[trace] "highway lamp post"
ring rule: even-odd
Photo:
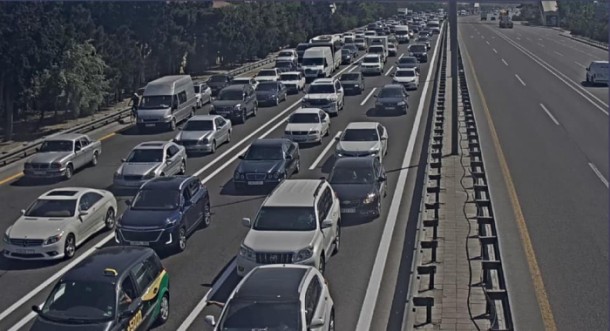
[[[450,57],[451,69],[451,107],[452,111],[451,120],[451,155],[458,155],[458,101],[458,71],[457,54],[458,50],[457,31],[457,0],[449,0],[449,9],[450,47],[451,59]]]

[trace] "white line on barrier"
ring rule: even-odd
[[[498,51],[494,48],[492,49],[494,53],[498,54]]]
[[[384,75],[387,76],[388,76],[389,73],[393,70],[394,66],[391,66]]]
[[[328,144],[320,154],[314,161],[310,167],[309,166],[309,170],[311,170],[315,169],[318,164],[324,157],[328,152],[331,147],[335,144],[337,138],[341,135],[342,131],[339,131],[329,142]]]
[[[522,80],[518,74],[515,74],[515,76],[518,80],[523,86],[526,86],[526,83]]]
[[[399,176],[383,230],[381,239],[378,247],[366,292],[357,323],[356,331],[370,331],[371,325],[388,256],[392,237],[396,223],[409,171],[409,167],[413,154],[416,140],[421,122],[426,97],[432,77],[432,73],[440,42],[436,42],[435,48],[428,71],[420,99],[412,130],[400,169]]]
[[[576,63],[576,64],[584,69],[586,69],[586,66],[576,61],[573,62]]]
[[[351,72],[358,67],[354,66],[349,70],[346,72]]]
[[[376,88],[373,88],[365,98],[360,104],[360,106],[363,106],[373,94],[375,92]]]
[[[504,66],[508,66],[508,64],[505,60],[505,59],[502,58],[502,62],[506,65]]]
[[[599,170],[593,163],[589,163],[589,166],[607,188],[609,187],[609,185],[608,181],[602,174]]]
[[[540,106],[551,119],[556,125],[559,125],[560,123],[558,121],[546,107],[541,102]]]

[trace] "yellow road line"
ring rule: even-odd
[[[23,172],[21,172],[10,176],[4,179],[0,180],[0,185],[2,185],[15,179],[22,177],[24,175]]]
[[[499,140],[485,97],[483,93],[470,56],[465,47],[461,50],[470,66],[475,85],[480,96],[482,107],[486,116],[492,139],[503,175],[507,188],[519,230],[534,287],[536,298],[541,311],[543,322],[546,330],[553,331],[557,330],[557,328],[545,288],[534,250],[517,194],[507,163],[506,159],[502,150]]]
[[[109,134],[108,134],[99,139],[101,141],[108,139],[116,135],[116,132],[114,132]]]

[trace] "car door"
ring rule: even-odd
[[[222,142],[228,142],[229,138],[229,129],[228,122],[222,118],[218,116],[215,120],[216,132],[217,132],[218,140]]]
[[[147,329],[154,322],[153,318],[153,314],[157,306],[158,299],[157,296],[160,290],[160,284],[154,284],[157,277],[161,272],[160,266],[155,261],[153,256],[151,256],[139,262],[131,269],[131,275],[135,283],[136,290],[139,294],[139,298],[141,302],[141,329]]]
[[[338,98],[341,107],[343,107],[344,99],[343,88],[340,82],[338,80],[336,81],[335,82],[335,88]]]
[[[313,316],[317,319],[322,319],[325,321],[325,325],[319,328],[311,329],[312,331],[323,330],[327,330],[329,324],[330,312],[332,307],[328,307],[329,303],[329,295],[331,294],[324,290],[323,281],[318,275],[314,275],[311,280],[309,287],[311,287],[311,301],[313,301]]]
[[[178,147],[172,144],[171,144],[166,147],[165,155],[166,153],[166,167],[165,172],[168,176],[171,175],[175,175],[179,171],[180,165],[182,161],[181,156],[179,152],[180,151]]]
[[[93,150],[93,145],[90,140],[86,137],[81,137],[80,139],[82,151],[83,153],[83,162],[82,166],[88,163],[92,160],[93,156],[94,148]]]
[[[285,99],[287,94],[287,90],[284,84],[280,82],[278,84],[278,93],[280,100],[284,100]]]
[[[191,209],[189,212],[189,217],[192,217],[192,224],[191,228],[188,232],[194,231],[197,227],[203,220],[204,206],[203,191],[201,183],[195,179],[189,182],[187,186],[191,199]]]
[[[105,214],[101,207],[102,196],[97,193],[92,192],[88,192],[82,195],[78,203],[79,208],[78,209],[79,213],[78,218],[79,222],[78,225],[77,241],[80,242],[90,237],[94,233],[99,230],[99,225],[104,223],[103,218]]]
[[[83,150],[82,141],[81,143],[80,139],[76,139],[73,146],[74,146],[74,155],[72,159],[72,162],[75,170],[82,167],[84,165],[85,161],[85,150]]]
[[[182,188],[181,193],[181,200],[180,205],[182,213],[182,221],[188,233],[191,231],[196,222],[196,217],[195,213],[196,211],[193,205],[192,197],[187,184]]]
[[[319,111],[318,115],[321,123],[322,128],[321,129],[321,134],[329,132],[330,126],[330,117],[327,113],[323,111]]]
[[[247,106],[247,113],[248,111],[252,113],[253,113],[256,106],[256,96],[254,91],[252,87],[251,86],[247,86],[246,88],[245,97],[246,98],[245,102]]]
[[[322,228],[322,223],[325,219],[329,219],[337,220],[338,216],[332,209],[332,194],[330,189],[331,188],[327,186],[324,190],[318,202],[319,221],[320,223],[319,225],[322,232],[323,238],[323,246],[326,254],[325,258],[329,258],[332,253],[331,247],[334,241],[336,234],[336,224],[330,227]]]
[[[385,129],[382,125],[379,124],[377,127],[378,132],[381,144],[382,149],[381,150],[380,156],[383,157],[387,152],[387,144],[388,138],[387,133]]]
[[[136,331],[143,324],[145,312],[144,307],[144,303],[140,298],[140,291],[138,290],[131,272],[130,271],[120,284],[118,291],[118,323],[119,325],[118,330]],[[135,313],[125,316],[122,315],[127,311],[132,311]]]

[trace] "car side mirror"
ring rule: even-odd
[[[323,229],[327,228],[332,227],[333,223],[333,220],[329,218],[327,219],[326,219],[322,222],[321,227]]]
[[[245,157],[245,155],[243,154],[241,155],[239,155],[238,158],[240,159],[244,159]]]
[[[86,216],[90,213],[88,211],[82,210],[83,211],[79,211],[79,215],[80,217],[85,216]]]
[[[121,162],[125,163],[123,162],[126,162],[126,160],[127,159],[123,158],[122,157]]]
[[[388,138],[384,136],[383,137],[382,135],[381,140],[387,140]]]
[[[169,163],[167,164],[171,163],[171,159],[168,157],[170,156],[168,156],[165,161],[165,163]]]
[[[21,209],[20,212],[23,216],[24,215],[26,211],[24,210],[26,209]]]
[[[31,308],[33,312],[37,313],[38,315],[41,311],[41,308],[37,305],[33,305]]]
[[[289,154],[286,155],[286,160],[292,160],[293,158],[293,156]]]
[[[382,176],[378,178],[378,181],[380,182],[384,182],[388,179],[384,176]]]
[[[242,224],[244,227],[251,228],[251,219],[249,218],[242,218]]]
[[[309,327],[313,329],[319,328],[324,326],[325,325],[325,321],[323,317],[317,317],[312,319],[312,322],[311,322]]]
[[[36,150],[34,151],[39,152],[40,150],[40,148],[38,147],[34,149]]]
[[[79,151],[83,148],[82,147],[78,146],[75,146],[75,151]]]
[[[586,71],[590,71],[590,67],[589,69],[587,66]]]
[[[206,315],[208,316],[205,316],[205,322],[209,324],[211,326],[215,326],[216,324],[216,322],[214,316],[210,315]]]

